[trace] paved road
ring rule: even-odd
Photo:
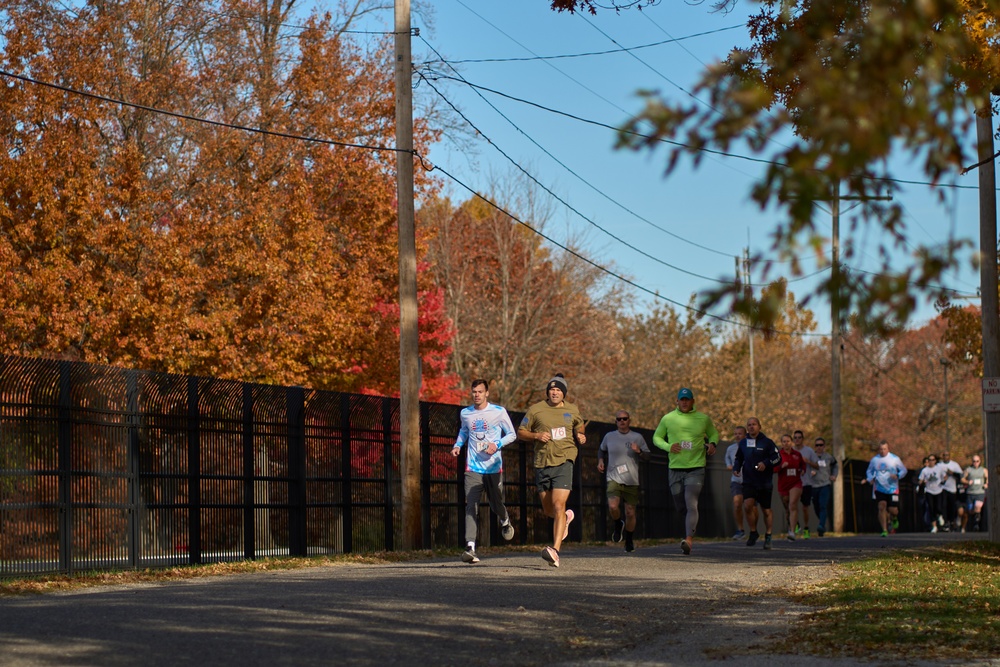
[[[648,546],[626,556],[618,546],[565,548],[562,567],[552,569],[537,554],[498,550],[474,567],[443,559],[383,565],[343,565],[142,585],[115,586],[64,593],[0,599],[0,664],[13,667],[48,665],[134,665],[174,667],[190,662],[206,665],[250,667],[258,665],[606,665],[627,663],[641,665],[743,665],[844,667],[869,663],[774,655],[768,647],[806,610],[778,597],[760,594],[779,586],[805,584],[831,577],[833,564],[897,546],[911,547],[957,539],[958,535],[865,536],[777,542],[771,552],[733,542],[699,543],[691,556],[683,556],[675,545]]]

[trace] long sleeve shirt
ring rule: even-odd
[[[483,410],[478,410],[473,406],[464,407],[460,414],[461,426],[454,447],[459,447],[468,444],[466,459],[466,470],[483,474],[502,473],[502,447],[516,440],[517,435],[507,411],[501,406],[487,403]],[[486,453],[486,449],[491,442],[498,448],[492,455]]]
[[[875,491],[886,494],[895,494],[899,492],[899,482],[907,473],[907,469],[899,457],[891,453],[884,456],[876,456],[872,458],[866,472],[866,479],[872,483]]]
[[[780,453],[774,442],[762,433],[758,433],[756,438],[745,438],[739,443],[734,459],[733,471],[741,471],[743,484],[763,489],[773,487],[773,472],[781,461]],[[757,464],[764,463],[763,470],[757,470]]]
[[[669,468],[674,469],[688,469],[706,467],[706,443],[718,444],[720,436],[711,419],[706,415],[693,409],[686,413],[677,409],[663,416],[653,435],[653,444],[669,454]],[[669,451],[674,443],[680,443],[680,451],[676,454]]]

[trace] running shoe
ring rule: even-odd
[[[689,555],[691,552],[691,545],[687,539],[683,539],[680,543],[681,550],[685,555]]]
[[[787,536],[787,540],[791,541],[795,541],[796,540],[795,533],[793,532],[788,532]]]
[[[474,547],[468,547],[462,555],[462,561],[469,564],[475,564],[481,562],[477,555],[475,551]]]
[[[552,547],[547,546],[542,550],[541,557],[554,567],[559,567],[560,562],[559,553],[557,550]]]
[[[625,551],[630,552],[634,551],[635,547],[632,535],[626,532],[625,539]]]
[[[938,532],[938,528],[936,524],[933,524],[930,530],[931,533],[936,533]]]
[[[891,524],[891,528],[894,530],[898,530],[899,526],[899,522],[898,518],[894,517],[893,516]]]
[[[818,532],[818,537],[823,537],[825,533],[825,531],[821,529]]]
[[[747,541],[746,546],[751,547],[755,545],[759,537],[759,533],[755,531],[750,531],[749,537]]]
[[[887,530],[883,530],[881,533],[882,538],[883,537],[887,537],[889,534]]]
[[[796,524],[794,532],[795,535],[801,534],[802,530],[801,526],[798,524]]]
[[[566,510],[566,523],[564,533],[562,539],[565,540],[569,537],[569,529],[570,523],[575,519],[575,514],[573,510],[569,509],[570,510]]]
[[[763,546],[763,549],[768,550],[772,550],[772,538],[771,534],[766,534]]]
[[[620,543],[623,538],[623,533],[625,525],[625,521],[623,519],[619,519],[614,522],[614,528],[612,538],[613,543]]]
[[[506,541],[510,541],[514,536],[514,529],[512,524],[508,519],[508,522],[501,525],[502,536]]]
[[[802,533],[803,540],[804,539],[810,539],[810,533],[809,529],[804,529]]]
[[[732,539],[735,541],[742,540],[746,535],[744,531],[740,530],[739,530],[733,535]]]

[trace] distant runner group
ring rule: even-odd
[[[472,381],[472,404],[461,411],[461,428],[451,453],[458,458],[462,446],[466,447],[465,493],[466,497],[464,563],[479,563],[476,550],[479,504],[484,491],[491,510],[497,515],[504,540],[511,540],[515,532],[503,499],[502,448],[518,439],[534,444],[535,486],[544,514],[553,520],[552,544],[543,548],[540,556],[553,567],[560,566],[560,549],[575,515],[566,505],[572,489],[578,446],[586,443],[585,424],[576,405],[565,401],[569,385],[562,374],[556,374],[546,385],[546,399],[529,407],[516,432],[505,408],[488,402],[489,386],[484,378]],[[736,427],[734,440],[725,453],[725,464],[731,472],[730,488],[737,531],[732,538],[752,547],[760,540],[759,521],[763,518],[763,549],[772,549],[773,517],[771,503],[776,474],[778,494],[785,509],[787,539],[809,538],[809,507],[815,507],[820,538],[826,533],[832,486],[838,475],[838,463],[819,436],[811,447],[805,444],[802,430],[780,436],[780,447],[762,432],[759,418],[749,417],[745,427]],[[714,455],[721,436],[709,416],[695,409],[692,389],[680,388],[674,409],[662,417],[652,437],[653,445],[668,453],[669,490],[685,527],[680,547],[684,555],[692,552],[699,519],[699,498],[705,483],[707,457]],[[639,496],[639,462],[650,460],[650,450],[642,435],[630,429],[630,414],[624,409],[615,413],[616,429],[605,436],[598,449],[598,470],[606,475],[608,509],[613,523],[612,542],[625,542],[626,553],[635,550],[634,534]],[[883,536],[898,528],[899,482],[908,472],[899,457],[889,452],[888,441],[880,442],[878,454],[871,459],[863,483],[871,484]],[[971,489],[965,519],[974,514],[978,525],[988,479],[976,456],[972,468],[964,471],[955,464],[946,475],[936,460],[920,474],[921,485],[927,484],[927,495],[940,478],[942,487],[949,474]],[[946,511],[931,515],[935,526]]]

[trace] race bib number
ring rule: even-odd
[[[891,499],[894,503],[899,501],[899,497],[898,494],[892,494]]]
[[[485,451],[488,446],[487,442],[480,441],[476,443],[475,447],[477,452],[481,452]]]
[[[983,481],[984,480],[979,479],[976,479],[972,480],[972,486],[977,487],[982,485]]]
[[[798,470],[794,468],[790,468],[786,470],[786,476],[793,477],[797,476]]]
[[[692,449],[693,445],[690,441],[682,441],[679,443],[682,450],[688,450]]]
[[[619,474],[624,475],[628,473],[628,466],[624,464],[616,467],[616,472]]]
[[[551,430],[552,439],[557,440],[566,438],[567,434],[567,430],[566,427],[558,427]]]
[[[819,461],[818,462],[818,466],[822,468],[827,467],[827,463],[825,460],[821,460]]]

